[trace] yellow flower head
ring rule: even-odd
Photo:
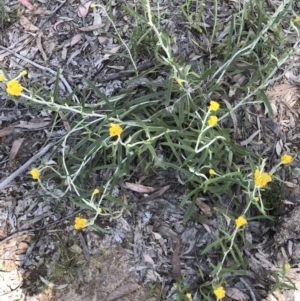
[[[21,73],[21,75],[25,76],[29,73],[25,70],[23,70]]]
[[[209,109],[211,111],[217,111],[218,110],[220,106],[218,102],[212,100],[211,102],[210,100],[210,104]]]
[[[186,297],[190,300],[192,300],[192,296],[191,293],[186,293]]]
[[[100,192],[98,188],[95,188],[93,192],[94,195],[101,193]]]
[[[261,188],[265,186],[270,182],[272,181],[272,177],[267,173],[261,173],[259,169],[256,169],[254,174],[254,178],[255,184],[256,186]]]
[[[177,82],[180,86],[184,81],[185,80],[178,78],[177,78]]]
[[[254,197],[254,201],[257,202],[259,201],[259,197]]]
[[[298,16],[295,17],[295,22],[299,22],[300,21],[300,17]]]
[[[111,123],[110,126],[109,130],[110,136],[119,136],[123,131],[123,130],[119,124],[117,124]]]
[[[21,93],[23,89],[23,88],[18,81],[19,80],[11,80],[7,82],[7,87],[6,92],[11,95],[15,96],[19,96]]]
[[[286,263],[285,263],[283,267],[285,271],[289,270],[291,268],[290,264]]]
[[[214,169],[209,169],[209,174],[211,175],[215,174],[215,173]]]
[[[98,209],[98,213],[101,214],[102,212],[102,208],[100,206]]]
[[[239,216],[241,217],[238,217],[235,221],[237,228],[239,228],[246,224],[247,222],[247,221],[243,216]]]
[[[292,160],[292,156],[288,155],[289,154],[285,154],[281,156],[281,162],[284,164],[289,164]]]
[[[1,83],[4,79],[4,77],[2,73],[0,73],[0,81]]]
[[[38,180],[40,177],[40,173],[38,169],[34,168],[32,169],[31,169],[30,173],[32,177],[34,180]]]
[[[95,3],[91,3],[90,6],[91,8],[95,8],[96,4],[95,6]]]
[[[76,230],[84,228],[87,226],[87,219],[79,217],[76,217],[74,222],[74,226]]]
[[[221,286],[218,287],[213,291],[215,295],[217,298],[217,299],[221,299],[224,298],[226,293],[224,288]]]
[[[210,116],[208,120],[209,127],[210,126],[215,126],[217,124],[218,118],[217,116]]]

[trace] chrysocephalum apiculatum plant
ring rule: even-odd
[[[148,174],[159,168],[171,168],[176,172],[178,181],[186,186],[186,195],[180,205],[185,209],[184,221],[188,220],[192,214],[197,197],[208,192],[221,201],[224,190],[232,199],[231,188],[237,184],[243,189],[245,205],[235,217],[220,207],[215,208],[218,214],[220,231],[214,242],[202,251],[203,255],[213,248],[221,249],[221,258],[216,265],[211,264],[211,278],[202,284],[195,293],[183,287],[181,282],[176,283],[176,290],[181,300],[209,300],[226,298],[226,272],[235,273],[236,266],[246,270],[247,265],[236,242],[237,236],[246,241],[244,230],[249,220],[256,219],[248,214],[251,206],[255,206],[266,218],[270,218],[266,212],[262,192],[275,180],[278,169],[291,162],[292,156],[284,153],[276,166],[267,171],[266,160],[233,142],[231,136],[232,130],[224,127],[224,121],[235,111],[254,99],[254,103],[264,103],[271,114],[272,110],[264,91],[267,86],[274,81],[276,72],[288,63],[299,43],[299,28],[297,16],[293,18],[293,1],[285,0],[271,11],[266,12],[264,7],[257,1],[248,7],[239,2],[237,11],[224,26],[228,33],[223,43],[213,49],[218,28],[218,2],[214,1],[213,17],[215,21],[212,30],[210,52],[217,51],[219,61],[205,66],[201,60],[197,70],[193,69],[190,63],[175,59],[171,48],[175,41],[167,30],[162,30],[148,0],[137,4],[137,11],[127,6],[127,10],[144,28],[148,26],[147,38],[155,36],[155,55],[159,65],[170,76],[158,84],[149,82],[144,85],[140,82],[133,53],[146,36],[136,32],[137,42],[127,44],[118,32],[112,15],[107,14],[113,25],[116,40],[122,44],[137,73],[128,81],[133,85],[136,81],[148,91],[140,96],[130,90],[121,90],[119,94],[109,97],[105,96],[88,78],[84,81],[100,100],[91,104],[83,97],[79,103],[74,96],[75,92],[63,99],[58,96],[59,75],[53,92],[41,88],[37,91],[22,85],[21,77],[28,74],[25,70],[10,79],[3,68],[0,78],[6,92],[16,100],[26,99],[29,105],[49,108],[55,116],[54,120],[58,120],[58,112],[75,115],[76,119],[72,122],[70,131],[57,143],[59,151],[53,155],[53,159],[35,166],[29,171],[32,177],[46,191],[54,197],[64,198],[69,195],[71,200],[78,206],[92,212],[92,217],[76,216],[74,220],[74,229],[80,230],[90,226],[100,231],[107,231],[95,224],[97,217],[119,218],[128,206],[126,199],[120,199],[113,194],[114,187],[132,173],[131,166],[136,165]],[[249,80],[242,88],[246,94],[231,107],[224,106],[220,95],[226,92],[220,83],[235,74],[237,65],[241,65],[238,72],[248,71]],[[277,32],[282,34],[282,23],[289,20],[284,31],[296,37],[295,44],[284,51],[280,50],[286,37],[282,37],[276,49],[272,46]],[[98,187],[92,187],[88,177],[94,173],[108,174],[108,178]],[[189,0],[181,9],[191,26],[197,30],[201,29],[186,9],[193,4]],[[243,29],[251,17],[255,15],[256,9],[261,17],[253,26],[251,33],[247,35]],[[285,285],[287,262],[281,275],[277,276],[276,288]],[[51,182],[59,183],[62,193],[58,197]],[[269,51],[268,59],[262,62],[258,54]],[[222,221],[222,216],[227,216],[232,222],[226,227]],[[93,3],[93,10],[100,6],[104,13],[107,8]],[[162,150],[166,155],[163,161],[157,153]],[[196,10],[201,10],[202,1],[196,3]],[[71,138],[75,142],[71,150],[68,145]],[[227,265],[229,256],[233,263],[232,267]],[[138,14],[140,9],[144,11],[143,15]],[[250,162],[246,169],[244,162]],[[250,63],[253,68],[246,68]],[[217,95],[213,100],[210,95]]]

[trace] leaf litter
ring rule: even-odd
[[[218,222],[210,198],[199,198],[191,222],[182,222],[185,209],[178,206],[184,195],[183,188],[177,185],[176,193],[168,191],[175,179],[164,176],[158,185],[155,179],[148,178],[145,186],[138,182],[141,176],[125,187],[119,187],[118,193],[124,188],[128,198],[142,203],[132,211],[128,210],[122,218],[109,225],[114,231],[114,235],[102,237],[90,230],[82,231],[89,253],[94,256],[90,261],[90,266],[77,267],[69,266],[70,270],[74,268],[76,280],[65,285],[51,280],[51,263],[57,261],[58,244],[53,233],[67,233],[63,243],[67,245],[76,245],[83,250],[82,242],[72,230],[72,218],[63,219],[75,213],[74,205],[57,205],[56,200],[44,194],[27,175],[23,174],[0,193],[0,223],[1,227],[0,256],[1,269],[0,278],[1,295],[8,299],[22,300],[30,287],[35,296],[26,296],[27,300],[42,300],[42,296],[37,293],[42,287],[41,282],[49,287],[58,287],[67,291],[68,300],[79,300],[80,294],[97,285],[105,293],[96,297],[108,300],[121,299],[125,301],[128,295],[138,292],[134,300],[152,300],[137,283],[164,283],[164,294],[167,300],[174,300],[172,284],[182,273],[186,275],[185,283],[196,285],[200,282],[198,268],[208,275],[210,267],[206,260],[217,256],[212,249],[202,260],[195,262],[201,251],[218,236]],[[104,32],[112,30],[110,22],[97,11],[93,13],[90,7],[91,1],[79,4],[75,1],[52,1],[46,7],[42,1],[32,4],[27,1],[19,1],[31,11],[23,11],[17,21],[6,29],[5,46],[42,66],[47,65],[51,70],[63,69],[71,86],[85,87],[81,79],[85,77],[95,82],[107,96],[112,95],[120,89],[128,87],[127,78],[114,70],[131,68],[129,59],[114,54],[124,52],[123,46]],[[237,141],[260,153],[272,150],[278,156],[285,151],[294,152],[300,147],[298,91],[297,69],[287,74],[283,82],[277,83],[266,92],[270,99],[274,114],[272,118],[266,108],[254,108],[250,101],[247,107],[248,115],[244,116],[238,112],[231,115]],[[5,94],[0,94],[4,104],[0,119],[1,125],[0,133],[1,143],[0,155],[3,178],[11,172],[12,160],[16,168],[35,153],[48,138],[62,135],[51,130],[51,121],[45,120],[40,108],[33,109],[26,107],[26,103],[17,104],[7,100]],[[252,270],[248,277],[228,279],[228,296],[235,300],[262,299],[265,294],[266,283],[261,283],[260,293],[248,283],[263,281],[262,277],[272,279],[268,269],[279,267],[286,255],[280,248],[272,256],[280,258],[272,264],[264,242],[272,240],[272,229],[259,222],[249,222],[249,227],[246,231],[250,241],[256,242],[257,248],[245,250],[250,254]],[[178,37],[179,44],[173,46],[173,51],[188,59],[194,64],[208,53],[213,44],[204,32],[200,35],[187,28],[179,31],[186,21],[172,19],[169,5],[161,6],[161,23],[168,26]],[[0,53],[0,62],[11,70],[28,69],[31,83],[40,83],[49,89],[53,88],[54,77],[43,68],[39,68],[13,55],[3,48]],[[297,231],[294,224],[299,220],[296,208],[279,227],[274,241],[279,245],[294,243],[287,256],[298,256]],[[113,3],[113,14],[119,17],[117,28],[126,40],[130,35],[130,21],[119,9],[118,3]],[[233,79],[234,88],[230,90],[231,105],[237,103],[245,77],[238,73]],[[203,13],[202,27],[208,30],[213,27],[213,20],[209,12],[213,7],[212,1],[208,1]],[[220,2],[224,18],[231,14],[236,3]],[[227,33],[220,22],[220,28],[216,35],[216,42],[222,44]],[[282,292],[277,291],[267,300],[288,300]],[[101,292],[92,290],[90,295],[81,296],[80,300],[93,298]],[[296,269],[289,271],[299,288],[299,278]],[[47,291],[44,295],[59,301],[57,293]],[[100,269],[107,271],[116,278],[106,279]],[[67,119],[61,116],[66,131],[71,130]],[[230,201],[224,196],[224,205],[230,209]],[[60,83],[63,91],[69,91],[64,81]],[[150,62],[140,59],[138,68]],[[112,80],[103,81],[107,76],[118,77]],[[148,198],[139,193],[155,193]],[[63,191],[56,190],[56,195],[63,195]],[[145,76],[144,81],[154,80],[150,77]],[[62,220],[62,225],[50,226]],[[33,118],[41,121],[31,123]],[[114,264],[118,266],[117,270],[112,269]],[[298,181],[296,176],[290,181]],[[95,261],[104,265],[99,267]],[[34,39],[32,33],[38,34]],[[194,31],[198,28],[195,22]],[[116,241],[122,244],[121,249]],[[77,261],[84,261],[83,257]]]

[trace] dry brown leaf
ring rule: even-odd
[[[271,96],[269,97],[284,95],[287,93],[294,91],[296,91],[298,88],[295,86],[289,83],[285,83],[281,84],[274,86],[274,89],[270,91],[266,91],[267,96]]]
[[[106,301],[112,301],[118,299],[135,291],[139,289],[140,287],[138,284],[134,283],[130,283],[123,285],[119,287],[111,293],[109,295],[106,299]]]
[[[278,111],[277,106],[274,102],[275,101],[271,101],[270,103],[272,110],[273,114],[273,118],[274,118],[278,115]],[[270,113],[268,111],[268,109],[265,105],[265,109],[266,113]]]
[[[42,7],[38,7],[38,8],[34,10],[31,14],[34,15],[48,15],[52,14],[52,11],[48,10],[47,9]]]
[[[260,130],[257,130],[257,131],[253,133],[250,137],[245,140],[240,142],[240,145],[243,146],[247,145],[253,140],[256,135],[260,133]]]
[[[276,144],[275,148],[276,150],[277,155],[278,155],[279,157],[282,152],[282,143],[280,139]]]
[[[152,188],[154,187],[149,187],[139,184],[132,183],[128,182],[125,182],[126,187],[133,191],[141,193],[148,193],[153,192],[157,189]]]
[[[149,263],[153,265],[154,265],[154,262],[150,255],[146,254],[143,254],[143,255],[145,262]]]
[[[158,241],[162,248],[166,256],[167,256],[167,247],[164,240],[160,234],[156,232],[152,232],[152,236],[153,234],[154,239],[158,240]]]
[[[295,206],[296,204],[295,203],[288,200],[283,200],[282,203],[287,205],[291,205]],[[291,183],[289,184],[294,184],[292,183]]]
[[[83,5],[80,5],[78,9],[78,13],[77,11],[79,17],[85,17],[88,13],[90,6],[92,2],[93,1],[89,1]]]
[[[42,55],[42,56],[45,62],[46,61],[48,60],[48,59],[46,54],[43,49],[42,42],[41,37],[42,39],[43,33],[44,32],[40,32],[38,35],[37,40],[37,46]]]
[[[125,66],[121,66],[111,65],[107,65],[107,67],[113,69],[118,70],[121,71],[119,70],[124,70],[125,68]]]
[[[9,160],[10,163],[14,160],[24,140],[24,138],[20,138],[22,139],[18,139],[14,141],[12,147],[10,151]]]
[[[228,96],[231,97],[233,97],[235,95],[237,88],[231,87],[230,86]]]
[[[82,27],[78,29],[85,32],[89,31],[92,31],[96,29],[102,28],[106,25],[102,23],[102,24],[93,25],[85,27]]]
[[[16,250],[15,254],[18,255],[25,253],[29,246],[30,245],[26,242],[19,242],[17,246],[17,250]]]
[[[112,55],[110,53],[114,53],[115,53],[119,50],[120,46],[117,46],[108,51],[111,52],[109,53],[106,53],[103,57],[103,59],[107,59]]]
[[[15,128],[9,127],[7,127],[0,130],[0,137],[4,137],[9,135],[17,131]]]
[[[32,24],[25,16],[21,16],[20,19],[20,23],[24,28],[25,30],[30,31],[38,31],[39,29],[39,28]]]
[[[70,125],[65,116],[63,112],[59,111],[59,116],[60,114],[61,119],[63,122],[65,128],[68,133],[69,131],[70,133],[71,129]]]
[[[105,31],[107,32],[109,29],[111,25],[111,23],[109,19],[107,19],[104,21],[105,25]]]
[[[140,204],[144,203],[149,202],[163,195],[170,187],[170,185],[168,185],[163,187],[157,191],[146,197],[141,199],[139,202],[139,204]]]
[[[172,258],[172,272],[174,279],[179,280],[181,277],[181,271],[179,254],[180,252],[181,244],[179,236],[171,229],[168,227],[164,226],[160,226],[158,229],[159,233],[160,233],[164,236],[173,240],[173,242],[175,245]]]
[[[248,296],[246,295],[241,291],[236,288],[226,288],[226,295],[232,298],[233,300],[244,301],[248,300]]]
[[[137,5],[135,3],[131,2],[126,2],[126,5],[131,6],[129,7],[133,8]]]
[[[63,48],[61,56],[63,60],[66,60],[68,49],[67,51],[67,46],[68,46],[70,45],[65,45],[65,47],[63,47]]]
[[[77,34],[71,38],[70,45],[71,47],[78,43],[83,37],[83,34]]]
[[[286,185],[291,188],[295,188],[299,187],[299,185],[291,182],[285,182]]]
[[[65,20],[61,20],[57,21],[53,26],[53,29],[56,31],[58,31],[58,28],[57,28],[59,24],[66,22]]]
[[[47,121],[48,122],[32,122],[20,121],[20,123],[19,124],[14,126],[15,127],[25,128],[30,129],[39,129],[47,126],[51,123]]]
[[[101,45],[107,45],[108,43],[108,39],[109,38],[100,36],[99,38],[98,36],[98,40]]]
[[[25,0],[18,0],[18,1],[28,8],[30,10],[34,10],[34,7],[29,1]]]
[[[209,205],[208,205],[199,198],[196,199],[196,204],[204,214],[208,217],[212,217],[213,215],[213,213]]]

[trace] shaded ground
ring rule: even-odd
[[[134,185],[141,184],[159,191],[154,196],[144,191],[139,193],[127,185],[116,187],[116,196],[121,198],[124,194],[132,208],[116,221],[98,220],[99,225],[113,230],[113,235],[101,236],[89,229],[78,232],[73,231],[73,220],[77,210],[68,199],[62,203],[46,195],[27,174],[22,174],[0,193],[0,295],[3,300],[26,300],[128,300],[175,300],[174,282],[184,276],[183,284],[189,284],[191,289],[201,283],[200,269],[207,278],[211,263],[216,263],[222,250],[212,250],[201,256],[203,249],[219,235],[218,219],[214,211],[217,202],[209,195],[199,196],[191,220],[185,224],[182,220],[189,201],[182,209],[179,205],[184,195],[184,190],[173,171],[157,169],[155,175],[149,177],[136,173],[127,181]],[[28,69],[31,84],[39,83],[51,89],[55,79],[55,72],[59,67],[69,86],[61,84],[62,96],[70,92],[69,87],[79,86],[81,93],[86,84],[81,81],[83,77],[92,80],[106,96],[114,95],[121,88],[130,88],[127,81],[130,75],[121,76],[119,71],[132,68],[131,61],[121,56],[112,56],[104,51],[125,53],[122,45],[104,33],[113,28],[108,19],[102,16],[101,27],[105,29],[98,33],[88,27],[95,21],[90,11],[83,17],[78,15],[81,7],[77,1],[50,1],[46,4],[36,1],[32,1],[36,8],[33,12],[15,10],[16,16],[3,26],[1,44],[0,61],[9,71]],[[268,289],[274,284],[271,272],[280,269],[285,261],[299,263],[298,227],[300,198],[296,189],[291,197],[282,196],[285,201],[280,208],[289,215],[277,224],[255,221],[248,223],[247,238],[253,245],[242,250],[249,256],[249,275],[237,276],[228,275],[226,281],[229,300],[257,300],[267,298]],[[270,154],[270,165],[282,152],[297,153],[299,146],[299,96],[296,67],[285,79],[269,89],[268,93],[275,113],[272,119],[266,114],[263,106],[248,106],[246,115],[236,113],[237,124],[229,123],[229,127],[234,128],[236,141],[263,155]],[[24,102],[17,103],[7,99],[6,93],[0,89],[1,108],[0,151],[1,179],[5,177],[32,157],[48,139],[53,140],[68,133],[68,123],[59,119],[55,124],[53,114],[42,108],[28,108]],[[197,69],[197,60],[207,53],[188,41],[194,38],[202,45],[206,44],[185,25],[177,10],[169,11],[167,2],[163,7],[162,22],[170,22],[170,28],[178,37],[178,43],[173,51],[192,61]],[[115,2],[116,25],[124,39],[129,38],[131,21]],[[296,159],[290,172],[282,171],[281,179],[289,181],[292,188],[297,188],[300,164]],[[156,65],[155,59],[146,52],[147,48],[139,51],[137,60],[141,71]],[[237,208],[224,193],[222,204],[223,208],[238,215]],[[146,80],[159,82],[169,75],[156,69]],[[272,297],[282,300],[296,297],[299,292],[283,291]],[[299,279],[297,266],[289,271],[289,275],[298,286]],[[224,10],[224,17],[229,16],[234,6],[228,5]],[[102,175],[95,175],[91,181],[104,181]],[[12,1],[8,4],[12,9],[20,3]],[[90,95],[91,103],[98,100],[94,95]],[[232,101],[239,101],[233,91]],[[213,19],[207,18],[208,27]],[[206,9],[213,5],[208,1]],[[261,133],[253,135],[259,128]],[[57,195],[63,192],[57,189]],[[43,159],[47,160],[48,153]]]

